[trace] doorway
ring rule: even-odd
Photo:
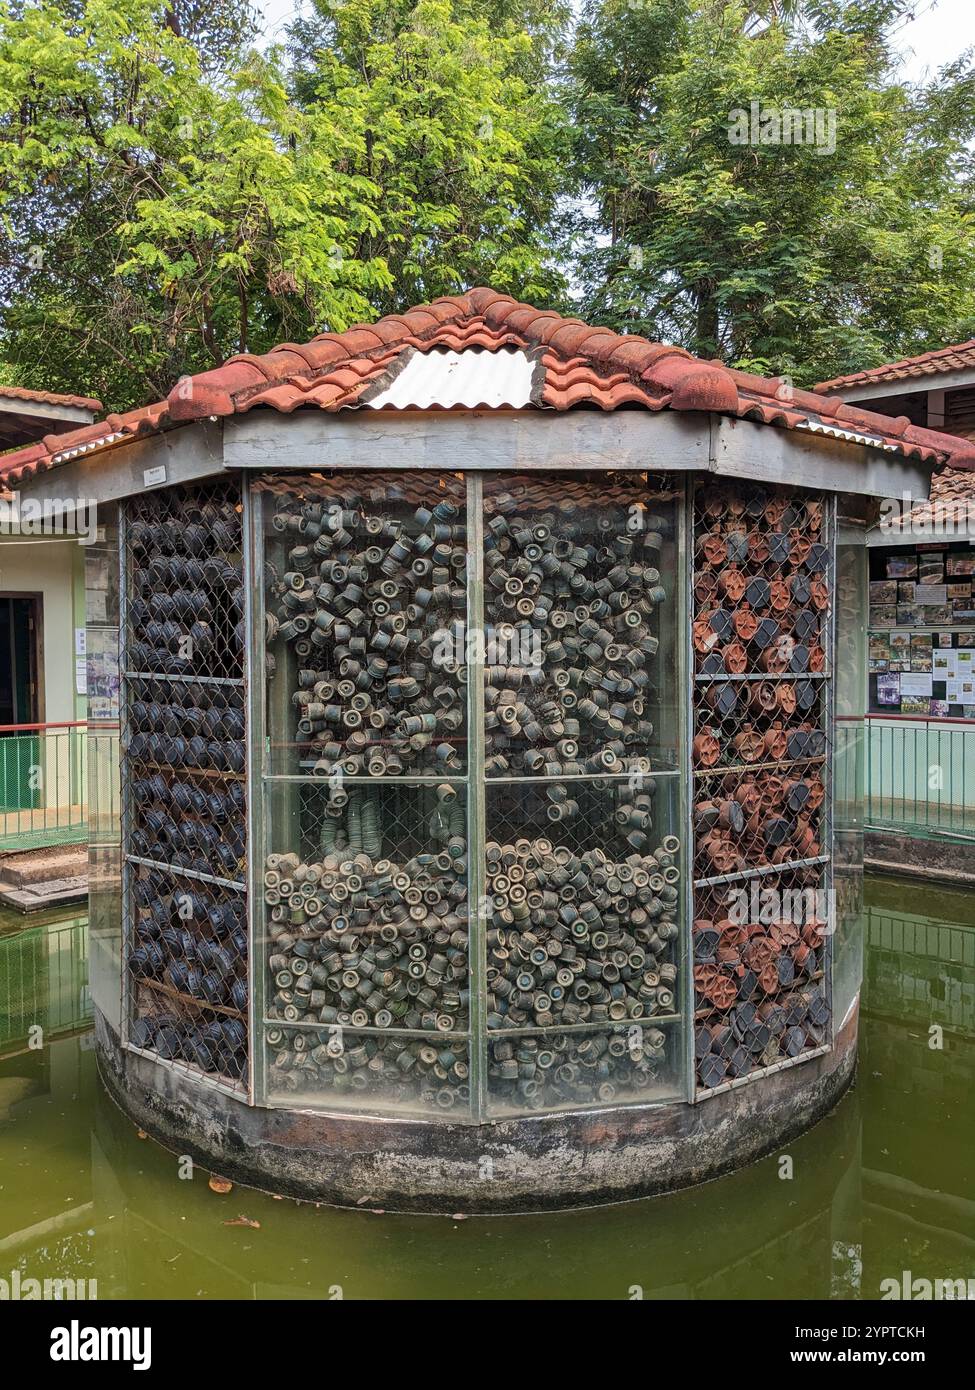
[[[34,724],[40,721],[39,639],[42,601],[39,595],[2,594],[0,598],[0,726]],[[26,733],[0,732],[0,810],[29,809],[36,804],[37,792],[31,785],[30,769],[38,764],[39,742],[37,732]]]

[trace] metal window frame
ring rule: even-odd
[[[121,880],[120,987],[120,1048],[175,1073],[191,1077],[200,1086],[253,1105],[253,1040],[249,1003],[246,1063],[243,1078],[237,1082],[206,1072],[192,1062],[177,1058],[165,1058],[130,1041],[134,996],[128,966],[134,921],[130,867],[142,865],[160,870],[174,877],[197,881],[244,894],[247,919],[251,911],[247,880],[235,881],[132,854],[126,849],[132,824],[131,771],[125,754],[129,681],[136,679],[170,680],[244,687],[246,712],[250,684],[248,680],[251,590],[248,580],[247,543],[247,510],[245,501],[241,521],[242,575],[245,588],[244,640],[244,675],[240,678],[167,676],[163,673],[144,673],[128,670],[130,567],[128,545],[129,512],[141,493],[118,501],[119,600],[118,623],[120,764],[120,874]],[[237,486],[239,497],[247,491],[242,473],[221,479],[224,486]],[[250,936],[248,931],[247,981],[249,1001],[254,993]],[[249,815],[253,802],[245,761],[244,784]],[[246,758],[252,745],[249,723],[245,715],[244,745]],[[248,877],[252,860],[248,834],[245,843]]]
[[[692,758],[695,680],[692,640],[695,498],[702,480],[689,473],[675,505],[678,573],[674,591],[677,604],[675,661],[679,690],[676,703],[678,767],[653,769],[651,776],[678,777],[676,814],[682,862],[677,963],[683,973],[678,1012],[645,1022],[680,1029],[682,1093],[661,1100],[625,1099],[612,1104],[564,1105],[520,1112],[528,1117],[600,1113],[696,1103],[831,1052],[838,1020],[833,1017],[831,933],[826,940],[823,975],[830,1010],[828,1043],[709,1089],[696,1087],[693,928],[696,888],[725,877],[749,879],[817,862],[824,863],[824,884],[832,892],[835,848],[832,800],[834,785],[832,726],[836,661],[836,495],[823,493],[829,538],[827,669],[816,677],[825,681],[822,717],[827,740],[823,771],[827,822],[822,855],[708,880],[694,880]],[[122,918],[121,1027],[123,1047],[248,1104],[270,1108],[289,1108],[289,1097],[268,1095],[265,1028],[311,1027],[264,1019],[266,949],[262,870],[268,842],[269,816],[264,792],[272,783],[313,781],[308,776],[272,772],[266,720],[264,656],[265,586],[264,494],[259,485],[262,476],[237,475],[241,483],[243,576],[246,596],[244,678],[220,682],[244,686],[246,721],[247,870],[244,884],[185,870],[182,874],[246,893],[248,948],[248,1062],[245,1082],[231,1083],[206,1074],[190,1063],[164,1058],[130,1043],[131,990],[125,965],[131,930],[132,895],[129,864],[144,862],[158,868],[173,868],[126,854],[124,847],[129,808],[126,778],[122,785]],[[467,784],[468,885],[470,1014],[468,1029],[449,1035],[468,1044],[471,1098],[467,1109],[438,1115],[374,1103],[345,1109],[330,1102],[313,1108],[318,1113],[381,1119],[421,1119],[431,1123],[496,1124],[514,1112],[492,1110],[488,1090],[488,1047],[500,1037],[543,1034],[549,1030],[525,1028],[489,1032],[486,1026],[487,949],[481,911],[485,882],[486,797],[489,783],[484,774],[483,713],[483,657],[479,643],[469,644],[466,669],[468,758],[463,776],[349,777],[349,783],[419,785],[448,781]],[[484,471],[465,474],[468,536],[467,630],[484,631]],[[120,722],[125,737],[128,680],[141,674],[125,670],[128,615],[127,505],[119,507]],[[353,1034],[393,1033],[419,1037],[415,1030],[352,1029]],[[601,1023],[578,1025],[579,1030],[607,1028]],[[368,476],[369,470],[351,467],[341,470]],[[490,470],[489,477],[519,470]],[[279,469],[272,476],[288,477],[288,471]],[[546,780],[513,778],[493,781]]]
[[[833,804],[833,726],[836,655],[837,494],[824,490],[822,496],[825,540],[828,550],[826,578],[829,597],[823,646],[827,668],[819,676],[824,681],[821,722],[826,740],[822,771],[825,795],[823,801],[824,831],[820,843],[825,849],[820,855],[703,879],[690,879],[691,915],[686,924],[689,946],[690,1016],[692,1103],[698,1103],[730,1090],[746,1087],[769,1076],[833,1052],[837,1027],[833,1008],[832,973],[835,920],[832,892],[835,855]],[[695,1001],[693,982],[693,906],[697,889],[731,881],[746,883],[756,878],[781,874],[818,863],[824,864],[822,883],[833,919],[824,941],[822,983],[828,1002],[828,1041],[820,1046],[804,1050],[795,1057],[787,1057],[715,1087],[697,1087],[693,1039],[696,1032]],[[696,522],[696,498],[703,481],[694,474],[688,480],[687,522],[693,547]],[[685,592],[690,596],[687,618],[688,647],[691,648],[691,619],[694,612],[693,581],[694,575],[693,549],[688,556]],[[758,484],[768,493],[785,487],[798,496],[818,493],[818,489],[777,482]],[[697,677],[688,682],[691,733],[693,729],[694,695]],[[693,785],[693,762],[688,744],[686,784]],[[693,653],[691,649],[689,670],[693,671]]]
[[[353,785],[433,785],[446,781],[467,785],[469,1027],[443,1036],[468,1043],[471,1094],[468,1108],[438,1115],[425,1110],[382,1105],[380,1100],[345,1108],[329,1097],[312,1107],[305,1098],[298,1108],[343,1118],[416,1121],[435,1124],[494,1125],[519,1114],[528,1117],[603,1113],[618,1109],[656,1109],[692,1100],[687,1065],[693,1066],[693,1030],[680,989],[678,1012],[642,1020],[648,1026],[680,1027],[679,1092],[659,1100],[634,1099],[513,1111],[491,1106],[488,1084],[488,1049],[493,1042],[518,1036],[542,1036],[554,1030],[528,1027],[492,1032],[487,1029],[487,941],[480,914],[485,885],[484,844],[487,837],[486,791],[496,783],[537,782],[547,778],[486,778],[484,774],[484,716],[483,643],[468,641],[466,669],[468,754],[464,775],[374,777],[353,775],[343,779]],[[276,783],[315,783],[321,780],[307,775],[272,771],[267,732],[264,670],[265,592],[264,478],[307,478],[307,471],[278,468],[245,480],[245,562],[250,564],[248,587],[249,614],[248,775],[251,788],[248,877],[248,906],[251,970],[251,1104],[277,1109],[294,1108],[288,1094],[268,1094],[265,1029],[314,1029],[314,1024],[267,1019],[264,1010],[266,982],[264,964],[267,946],[261,873],[269,836],[264,789]],[[501,477],[518,469],[465,472],[467,520],[467,632],[484,632],[484,540],[483,503],[485,475]],[[690,801],[686,781],[679,767],[651,768],[648,776],[678,779],[677,826],[685,867],[689,850]],[[686,978],[690,978],[689,922],[693,904],[687,871],[681,873],[676,959]],[[690,630],[680,582],[674,587],[678,602],[676,667],[679,691],[689,689],[687,655],[682,651],[681,625]],[[687,511],[683,489],[674,502],[678,564],[687,568]],[[686,695],[676,700],[678,750],[689,737]],[[352,1036],[392,1035],[426,1037],[415,1030],[365,1028],[345,1029]],[[557,1031],[605,1031],[613,1025],[600,1021]],[[335,470],[368,477],[373,471],[350,465]],[[629,774],[612,774],[601,780],[626,780]],[[592,782],[594,776],[585,773],[573,780]]]

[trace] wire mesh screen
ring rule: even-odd
[[[653,757],[655,764],[675,765],[678,693],[674,677],[676,604],[671,578],[675,569],[675,489],[671,479],[631,473],[490,478],[484,487],[484,635],[485,769],[489,777],[622,772],[634,756]]]
[[[722,486],[698,488],[695,495],[692,645],[695,663],[692,742],[695,900],[693,940],[698,1085],[707,1090],[809,1051],[829,1042],[828,939],[831,926],[829,797],[833,562],[827,497],[775,488]]]
[[[125,925],[124,992],[129,1044],[238,1088],[247,1083],[248,948],[246,906],[245,680],[244,675],[245,613],[240,487],[231,482],[156,492],[129,499],[124,505],[122,667],[124,909]]]
[[[681,850],[676,778],[678,722],[676,556],[680,490],[668,476],[596,473],[583,475],[505,476],[485,479],[483,575],[484,656],[485,888],[481,917],[485,931],[489,1102],[495,1114],[668,1097],[680,1093]]]
[[[483,915],[487,934],[487,1026],[489,1034],[489,1082],[494,1109],[504,1111],[669,1096],[679,1088],[680,841],[667,830],[676,817],[676,779],[637,778],[491,783],[487,792],[486,892]]]
[[[268,1094],[295,1104],[463,1112],[470,1107],[470,993],[467,792],[467,644],[468,568],[466,482],[453,473],[403,472],[259,480],[264,521],[268,755],[267,765],[268,855],[263,867],[265,909],[264,1040]]]
[[[270,948],[268,967],[274,992],[269,999],[268,1017],[282,1021],[448,1032],[468,1026],[467,833],[463,789],[447,783],[435,788],[385,785],[332,788],[298,785],[294,834],[286,838],[297,848],[268,856],[264,877]]]
[[[267,856],[264,877],[267,946],[266,1039],[270,1049],[269,1086],[272,1092],[355,1099],[365,1093],[387,1105],[448,1110],[469,1103],[468,1046],[463,1036],[469,1027],[468,874],[465,796],[462,784],[400,785],[385,783],[320,786],[291,784],[291,816],[276,819],[275,838],[295,848]]]
[[[396,475],[341,475],[332,478],[263,480],[266,522],[265,598],[273,771],[374,777],[462,775],[466,764],[466,658],[467,566],[465,483],[457,475],[407,472]]]

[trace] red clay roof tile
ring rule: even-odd
[[[98,414],[103,408],[102,403],[97,399],[30,389],[12,386],[0,385],[0,396],[22,401],[65,406],[88,410]]]
[[[935,377],[943,373],[975,369],[975,338],[964,343],[948,346],[909,358],[841,376],[817,384],[814,390],[822,392],[875,383],[893,382],[928,377]]]
[[[240,354],[215,369],[179,381],[165,401],[20,449],[0,458],[0,480],[15,484],[78,454],[124,443],[126,439],[200,419],[246,412],[261,407],[288,413],[304,407],[331,412],[367,405],[381,392],[404,353],[441,350],[494,352],[515,347],[539,363],[542,376],[525,407],[565,410],[580,406],[611,411],[622,406],[716,412],[795,429],[846,429],[934,467],[951,460],[956,469],[975,469],[975,442],[922,429],[812,392],[795,391],[780,379],[763,378],[697,359],[682,349],[597,327],[522,303],[489,288],[481,287],[338,333],[323,333],[306,344],[283,343],[264,355]]]

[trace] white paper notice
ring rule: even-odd
[[[76,693],[80,695],[87,694],[87,662],[85,657],[76,658],[75,671],[75,679]]]
[[[953,652],[946,649],[935,649],[933,650],[932,671],[935,679],[944,679],[952,677],[954,672]]]
[[[901,674],[901,696],[932,696],[933,673],[920,673],[906,672]]]
[[[75,652],[76,656],[86,655],[86,627],[79,627],[75,629]]]
[[[946,585],[929,585],[920,583],[915,585],[914,594],[914,603],[923,606],[944,606],[947,602]]]

